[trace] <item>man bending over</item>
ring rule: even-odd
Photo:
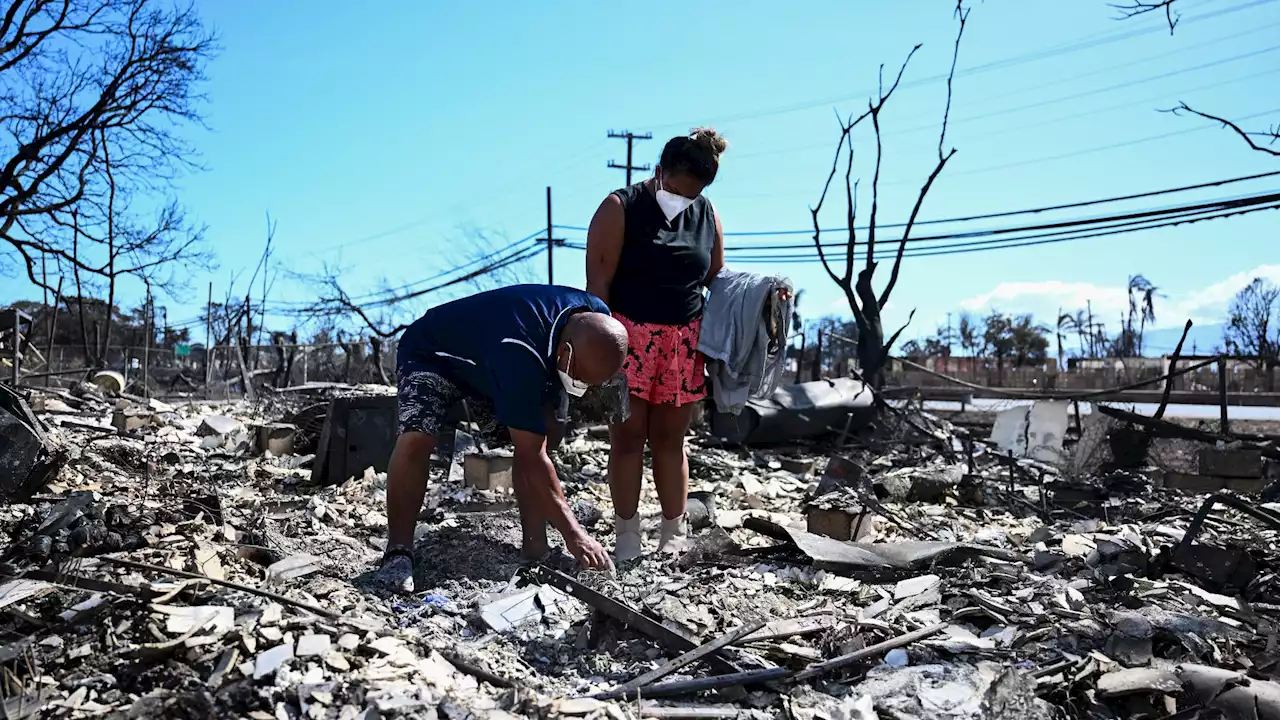
[[[547,452],[557,444],[562,434],[554,421],[551,405],[561,385],[571,396],[580,397],[589,386],[604,384],[619,372],[627,352],[628,333],[599,298],[575,289],[544,285],[518,285],[472,295],[433,308],[403,332],[398,348],[398,436],[387,473],[388,543],[377,580],[391,590],[413,591],[413,534],[424,498],[430,461],[444,418],[453,404],[465,399],[471,419],[487,426],[506,425],[514,446],[513,484],[522,525],[522,558],[539,560],[549,552],[546,524],[550,523],[563,536],[567,548],[586,568],[607,569],[611,563],[603,547],[583,530],[570,510]],[[549,426],[557,430],[548,443]]]

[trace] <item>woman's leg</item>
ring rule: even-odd
[[[647,434],[650,405],[645,401],[633,395],[629,399],[631,416],[621,424],[610,426],[610,454],[608,470],[611,496],[616,516],[625,519],[632,519],[637,513],[642,483],[644,451]]]
[[[685,513],[689,481],[689,473],[685,447],[685,437],[698,403],[690,403],[682,405],[650,405],[648,412],[648,439],[652,457],[652,465],[656,488],[665,520],[672,520],[682,517]]]

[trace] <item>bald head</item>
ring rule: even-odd
[[[593,312],[581,312],[570,317],[565,326],[557,354],[557,366],[575,379],[591,385],[601,385],[610,380],[620,371],[627,354],[628,338],[626,328],[617,320],[608,314]]]

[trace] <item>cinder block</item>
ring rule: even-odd
[[[152,413],[148,410],[117,410],[113,413],[112,424],[119,432],[128,432],[142,428],[152,424]]]
[[[1193,474],[1168,472],[1164,476],[1164,488],[1199,494],[1205,494],[1227,490],[1245,493],[1259,493],[1266,487],[1266,481],[1260,478],[1230,478]]]
[[[464,459],[464,485],[484,490],[508,490],[512,489],[513,456],[508,453],[494,452],[488,453],[478,453],[466,455]]]
[[[871,530],[872,514],[860,507],[842,508],[832,508],[809,506],[806,512],[808,532],[843,541],[855,540],[866,536]]]
[[[1202,448],[1199,452],[1198,457],[1200,474],[1221,477],[1254,479],[1263,477],[1263,458],[1260,450],[1247,448],[1235,449]]]

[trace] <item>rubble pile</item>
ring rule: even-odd
[[[695,439],[689,453],[691,546],[679,555],[649,555],[610,574],[577,572],[564,563],[522,564],[514,501],[501,482],[472,482],[465,457],[442,457],[418,526],[416,595],[397,598],[370,583],[385,542],[386,475],[369,468],[335,484],[313,484],[314,451],[328,398],[298,393],[261,402],[179,406],[81,389],[35,393],[28,404],[61,459],[46,485],[0,508],[0,526],[8,539],[0,564],[0,649],[5,717],[245,718],[494,717],[887,719],[892,718],[1279,718],[1280,505],[1267,502],[1276,446],[1259,439],[1201,447],[1194,467],[1160,470],[1103,451],[1117,423],[1097,421],[1053,457],[1028,446],[1015,453],[918,411],[884,408],[875,426],[818,444],[743,449]],[[605,433],[590,428],[568,437],[554,458],[579,521],[604,540],[612,536]],[[640,509],[651,527],[660,511],[650,481]],[[482,475],[502,456],[476,447]]]

